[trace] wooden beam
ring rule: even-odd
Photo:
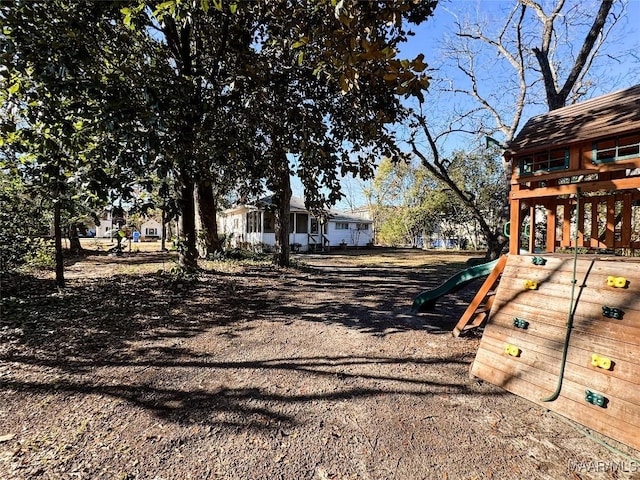
[[[490,310],[492,301],[487,301],[487,297],[498,281],[502,273],[507,262],[507,255],[502,255],[489,275],[476,294],[474,298],[456,325],[452,333],[457,338],[467,325],[472,321],[483,301],[486,301],[485,306]]]
[[[547,187],[531,189],[512,189],[510,196],[511,199],[522,199],[554,196],[576,194],[579,188],[583,192],[611,191],[622,190],[628,190],[640,188],[640,177],[629,177],[621,179],[615,179],[604,181],[585,182],[566,185],[561,185],[553,187]]]
[[[556,172],[537,172],[521,176],[516,176],[514,168],[514,173],[511,178],[511,184],[521,184],[536,181],[547,181],[554,179],[576,177],[587,175],[591,175],[603,172],[611,172],[615,171],[624,172],[628,169],[640,168],[640,159],[633,159],[623,162],[609,163],[605,163],[598,165],[594,165],[587,161],[582,168],[574,168],[572,167],[568,170],[564,170]]]

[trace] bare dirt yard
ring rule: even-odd
[[[262,262],[206,262],[197,278],[173,276],[171,255],[142,251],[111,258],[103,250],[70,260],[67,271],[68,288],[58,293],[49,273],[3,278],[0,325],[0,479],[543,479],[640,478],[640,464],[604,447],[557,415],[468,375],[478,344],[478,334],[456,339],[449,333],[480,284],[443,298],[433,312],[416,315],[410,312],[412,298],[423,289],[432,288],[466,265],[467,255],[401,250],[299,256],[291,269],[275,269]],[[608,440],[632,458],[640,454]]]

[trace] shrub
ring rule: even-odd
[[[25,265],[32,268],[45,269],[55,269],[55,247],[53,241],[40,238],[35,239],[27,239],[27,245],[30,247],[24,258]]]

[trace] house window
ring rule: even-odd
[[[297,220],[295,232],[298,233],[307,233],[308,231],[308,223],[309,215],[307,214],[297,214]]]
[[[522,157],[518,159],[519,171],[520,175],[528,175],[539,172],[548,172],[566,169],[569,167],[569,149],[556,149],[554,150],[549,150]]]
[[[593,143],[593,163],[597,164],[614,162],[634,158],[640,157],[640,133],[639,133],[601,140]]]
[[[264,232],[267,233],[273,233],[275,232],[274,225],[274,219],[275,221],[274,215],[270,212],[265,212],[264,217]]]
[[[349,228],[349,224],[346,222],[336,222],[335,227],[336,230],[348,230]]]
[[[261,232],[261,212],[248,212],[246,215],[246,232],[248,233]]]
[[[145,235],[148,236],[157,236],[158,234],[158,229],[156,228],[146,228],[145,231]]]
[[[369,230],[369,224],[365,224],[363,223],[361,224],[357,224],[357,229],[361,231]]]

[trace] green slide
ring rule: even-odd
[[[433,308],[437,299],[449,293],[453,293],[457,291],[473,280],[485,276],[489,275],[498,262],[498,258],[496,260],[486,263],[474,266],[461,271],[451,277],[438,287],[421,293],[413,300],[412,311],[415,313],[426,309]]]

